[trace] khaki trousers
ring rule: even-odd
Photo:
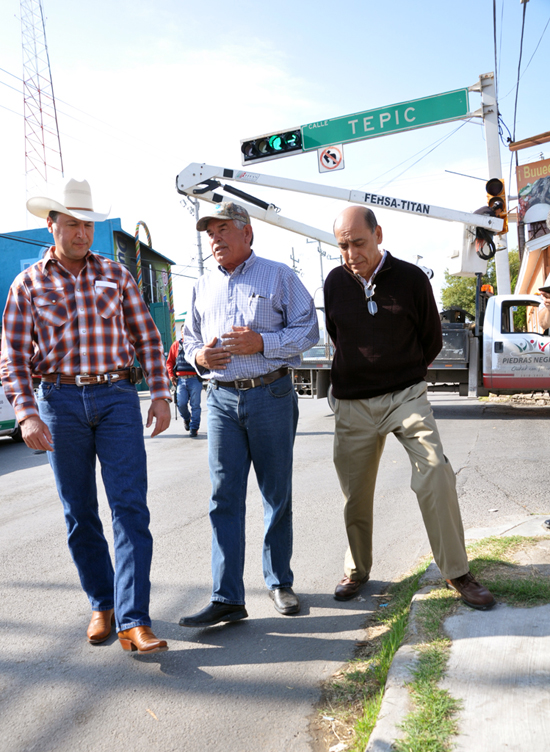
[[[393,433],[408,452],[412,470],[411,487],[417,496],[434,558],[444,578],[453,580],[470,570],[465,549],[463,528],[456,490],[455,474],[443,451],[439,434],[427,395],[427,384],[422,382],[403,390],[364,400],[336,400],[335,417],[334,463],[345,499],[344,514],[349,546],[345,559],[345,575],[353,580],[360,580],[369,574],[372,563],[373,503],[377,473],[387,434]]]

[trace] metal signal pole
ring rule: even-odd
[[[500,144],[498,122],[498,104],[496,98],[496,93],[494,73],[480,75],[480,83],[482,102],[482,114],[485,130],[489,177],[502,179],[502,171],[500,153]],[[499,249],[495,256],[495,261],[497,281],[497,287],[499,294],[510,294],[511,290],[509,263],[507,244],[507,234],[499,235]],[[508,192],[510,192],[510,186],[508,186]]]

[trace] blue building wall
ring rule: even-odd
[[[4,309],[10,285],[19,273],[40,259],[53,242],[53,237],[45,227],[43,228],[0,234],[0,315]],[[162,338],[166,354],[174,338],[170,315],[170,307],[167,297],[169,284],[164,283],[174,262],[141,242],[140,246],[143,269],[143,297],[151,312]],[[120,217],[95,223],[92,251],[124,264],[137,280],[135,237],[122,229]]]
[[[0,234],[0,310],[3,311],[11,283],[20,272],[43,257],[44,253],[53,243],[53,237],[45,226],[43,228]],[[115,260],[114,231],[122,231],[120,218],[116,218],[95,223],[94,242],[91,249],[102,255]]]

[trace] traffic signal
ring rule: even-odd
[[[503,228],[500,232],[494,233],[498,235],[507,233],[508,229],[508,225],[506,205],[506,194],[504,181],[501,179],[493,178],[486,183],[487,201],[488,206],[494,211],[495,216],[503,220],[504,222]]]
[[[291,130],[263,135],[252,139],[242,140],[241,143],[242,161],[243,165],[253,162],[261,162],[288,156],[293,153],[302,152],[302,140],[300,127]]]

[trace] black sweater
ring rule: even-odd
[[[341,266],[329,272],[324,287],[327,331],[335,345],[335,352],[331,375],[334,396],[339,399],[364,399],[403,389],[425,379],[428,367],[442,348],[441,324],[431,285],[425,273],[417,266],[393,257],[388,252],[384,265],[375,278],[375,300],[379,311],[374,315],[369,314],[363,285],[347,267]]]

